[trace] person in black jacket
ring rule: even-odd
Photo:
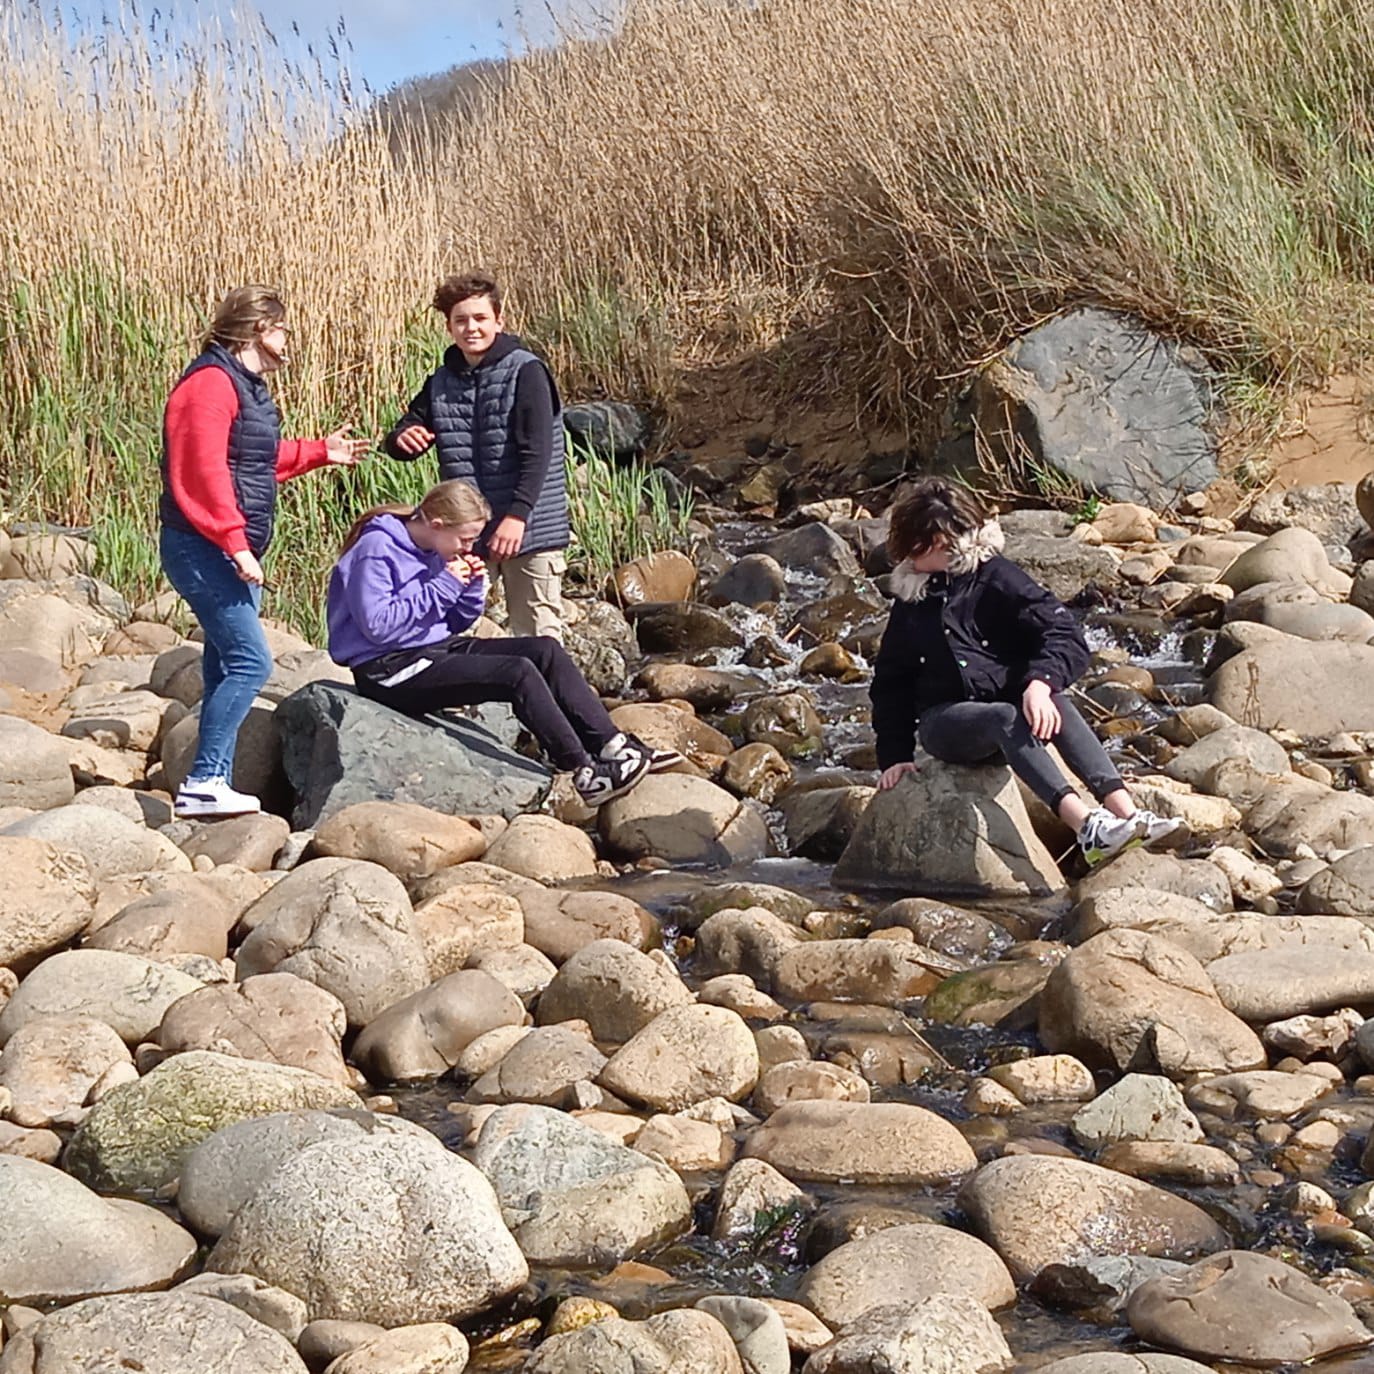
[[[870,693],[882,791],[894,787],[903,775],[916,769],[915,744],[942,761],[966,765],[986,762],[1001,754],[1012,769],[1075,833],[1088,863],[1097,863],[1134,844],[1158,842],[1181,829],[1184,822],[1138,808],[1105,750],[1065,693],[1090,663],[1088,646],[1070,610],[1001,553],[1003,534],[969,490],[939,477],[915,482],[894,504],[888,534],[895,602],[878,651]],[[1100,804],[1090,809],[1045,748],[1051,741]]]

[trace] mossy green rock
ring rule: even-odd
[[[927,997],[922,1010],[927,1020],[961,1026],[983,1024],[1015,1029],[1033,1024],[1035,1016],[1033,1000],[1047,981],[1052,968],[1031,958],[990,964],[945,978]]]
[[[219,1130],[237,1122],[285,1111],[360,1106],[356,1092],[304,1070],[197,1050],[171,1057],[138,1081],[113,1090],[97,1104],[72,1138],[63,1162],[67,1172],[100,1192],[139,1193],[156,1191],[177,1179],[184,1159],[196,1145]]]

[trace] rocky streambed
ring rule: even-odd
[[[0,1371],[99,1368],[111,1348],[149,1370],[654,1371],[677,1374],[1039,1369],[1071,1374],[1269,1367],[1374,1368],[1374,929],[1374,696],[1366,535],[1349,489],[1276,497],[1239,531],[1197,503],[1171,521],[1134,506],[1107,506],[1086,526],[1045,511],[1008,517],[1009,552],[1081,610],[1098,653],[1083,702],[1151,808],[1188,819],[1193,838],[1171,854],[1128,853],[1090,875],[1054,865],[1069,839],[1000,773],[934,767],[875,806],[864,671],[885,614],[880,520],[825,502],[784,531],[722,522],[695,565],[665,557],[617,573],[626,609],[580,602],[570,642],[624,725],[683,750],[690,762],[592,817],[507,746],[515,734],[497,713],[442,731],[365,712],[311,647],[279,633],[274,680],[244,734],[243,777],[281,813],[201,826],[171,822],[167,800],[194,733],[199,650],[81,573],[73,542],[33,535],[0,549],[0,862]],[[935,821],[967,845],[921,842]]]

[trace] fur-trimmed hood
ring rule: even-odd
[[[952,578],[969,573],[1001,552],[1005,544],[1004,534],[997,520],[993,518],[977,529],[957,538],[952,545],[948,576]],[[909,602],[919,602],[925,597],[932,573],[915,571],[908,557],[894,568],[890,581],[891,590],[896,599]]]

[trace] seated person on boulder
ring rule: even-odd
[[[876,660],[870,692],[882,791],[919,766],[913,760],[916,740],[932,758],[960,765],[982,764],[1001,755],[1017,776],[1074,831],[1087,862],[1096,864],[1132,845],[1158,843],[1184,824],[1137,807],[1111,759],[1065,693],[1088,667],[1090,650],[1069,609],[1002,554],[1003,532],[967,488],[937,477],[915,482],[893,505],[887,542],[894,564],[891,585],[895,600]],[[1044,747],[1051,741],[1100,804],[1090,809]]]
[[[593,808],[625,794],[648,773],[682,762],[677,752],[651,749],[633,735],[618,730],[596,694],[558,641],[546,636],[479,638],[462,635],[481,615],[489,586],[484,562],[472,552],[492,513],[484,497],[465,482],[450,480],[433,487],[418,506],[379,506],[364,513],[351,528],[329,583],[327,612],[330,654],[335,661],[352,669],[360,694],[407,714],[420,715],[454,706],[500,701],[509,703],[558,769],[572,771],[575,790]]]

